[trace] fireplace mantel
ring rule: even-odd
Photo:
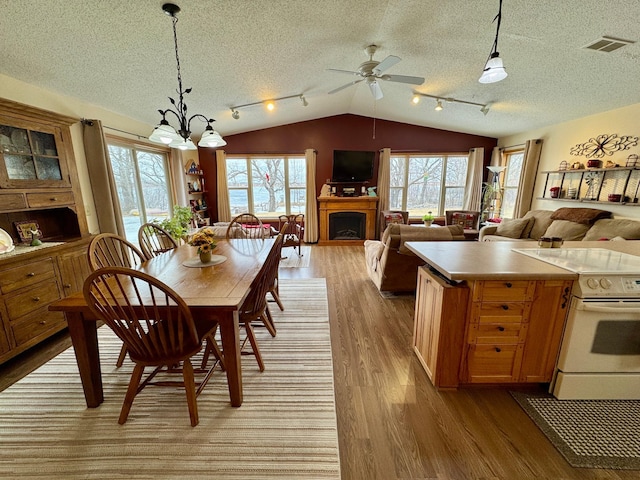
[[[347,244],[354,245],[363,244],[365,239],[375,239],[376,217],[378,197],[364,196],[352,197],[322,196],[318,197],[319,209],[320,237],[319,244],[330,245]],[[365,238],[353,240],[331,240],[329,233],[330,215],[334,213],[343,213],[348,212],[362,213],[366,215]]]

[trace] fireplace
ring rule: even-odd
[[[319,204],[320,244],[329,245],[343,244],[348,245],[362,245],[364,241],[375,237],[377,204],[378,198],[368,196],[350,197],[322,196],[318,198]]]
[[[366,214],[358,212],[338,212],[329,214],[329,240],[366,240]]]

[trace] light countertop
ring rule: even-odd
[[[574,280],[578,278],[578,274],[513,251],[518,248],[537,248],[537,242],[507,242],[429,241],[431,242],[408,242],[404,245],[447,278],[454,281],[467,280],[490,279],[513,280],[522,279],[535,280],[560,279]],[[576,241],[564,243],[563,248],[604,248],[640,256],[640,241],[598,241],[588,242]]]

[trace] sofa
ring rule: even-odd
[[[408,292],[415,291],[416,287],[418,267],[426,263],[418,257],[406,247],[405,243],[409,241],[442,241],[465,240],[463,228],[459,225],[430,227],[396,224],[390,224],[384,231],[380,240],[366,240],[364,244],[366,267],[369,276],[380,292]]]
[[[564,208],[553,210],[532,210],[519,219],[505,219],[501,223],[482,227],[479,232],[479,241],[516,241],[520,242],[535,241],[542,237],[559,237],[566,241],[586,241],[609,240],[615,239],[636,240],[640,239],[640,219],[612,218],[612,213],[608,211],[590,208]]]

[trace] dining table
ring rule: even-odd
[[[220,239],[213,251],[212,261],[206,264],[199,261],[195,247],[185,244],[151,259],[134,268],[150,275],[163,282],[184,299],[194,316],[218,322],[219,326],[231,405],[236,408],[242,405],[243,395],[239,325],[239,310],[274,243],[274,238],[259,239]],[[104,400],[97,331],[98,322],[90,310],[81,291],[50,304],[49,310],[64,312],[75,354],[87,406],[91,408],[98,407]]]

